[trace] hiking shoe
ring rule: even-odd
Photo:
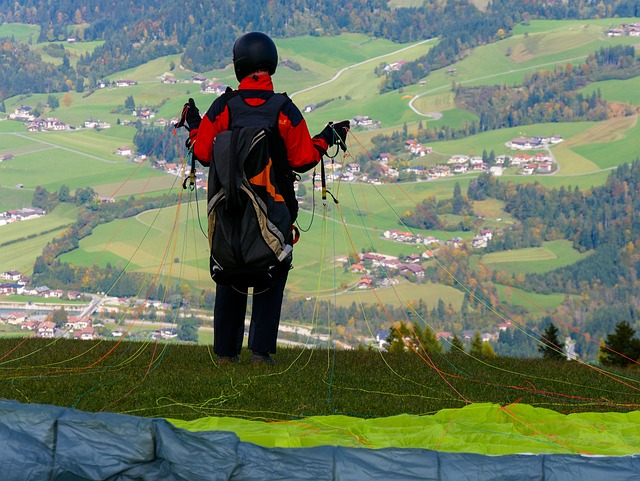
[[[217,359],[217,364],[220,365],[224,365],[235,364],[239,362],[239,357],[240,356],[237,355],[233,356],[218,356]]]
[[[254,352],[251,359],[251,363],[254,365],[273,365],[277,362],[267,353],[258,353]]]

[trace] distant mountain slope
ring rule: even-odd
[[[640,2],[636,0],[586,0],[578,4],[559,0],[533,0],[526,2],[515,0],[495,0],[486,4],[486,11],[480,11],[471,0],[426,0],[421,7],[394,7],[384,0],[361,2],[294,0],[242,0],[184,1],[154,0],[143,2],[128,0],[27,0],[20,2],[0,0],[0,23],[18,22],[39,25],[41,29],[38,42],[60,42],[71,38],[82,41],[104,40],[104,44],[80,57],[74,70],[67,65],[60,66],[50,82],[17,82],[12,78],[3,84],[17,87],[2,89],[2,98],[21,93],[61,91],[75,86],[77,90],[115,72],[135,67],[160,56],[180,53],[183,67],[201,72],[224,66],[228,61],[233,42],[240,33],[251,30],[262,30],[276,37],[289,37],[303,35],[332,35],[346,31],[402,42],[407,42],[439,36],[442,40],[425,57],[404,66],[385,83],[383,90],[393,90],[416,82],[432,70],[446,66],[464,56],[469,49],[509,36],[513,25],[531,18],[588,18],[639,15]],[[20,70],[21,60],[13,57],[6,64],[12,66],[13,71]],[[5,52],[12,52],[14,48],[5,46]]]

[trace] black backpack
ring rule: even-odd
[[[213,152],[213,161],[210,166],[208,184],[208,232],[210,251],[210,272],[213,280],[220,285],[233,285],[241,288],[259,285],[269,285],[270,281],[279,270],[290,268],[293,244],[293,223],[297,215],[297,203],[293,187],[294,175],[288,164],[284,144],[278,130],[278,118],[283,106],[290,99],[284,94],[273,94],[260,106],[249,106],[238,92],[227,92],[225,95],[230,116],[229,129],[216,135]]]

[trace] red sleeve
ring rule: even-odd
[[[322,155],[326,152],[328,145],[323,139],[311,137],[306,123],[298,109],[290,102],[287,108],[283,109],[279,117],[279,130],[286,146],[288,161],[292,169],[297,172],[305,172],[311,169],[322,159]]]
[[[220,112],[221,106],[214,102],[203,118],[198,129],[195,129],[190,132],[190,138],[194,144],[193,152],[196,158],[202,165],[207,166],[210,164],[213,158],[213,143],[216,136],[221,132],[228,129],[229,119],[229,112],[226,103]]]

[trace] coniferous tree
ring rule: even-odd
[[[483,345],[484,343],[478,331],[476,331],[474,336],[471,341],[469,354],[475,357],[482,357],[484,354]]]
[[[607,335],[604,345],[600,350],[600,362],[606,366],[613,366],[624,367],[636,361],[640,358],[640,339],[634,337],[636,332],[627,321],[622,321],[616,325],[615,332]]]
[[[450,352],[465,352],[465,348],[464,344],[461,339],[457,334],[454,334],[454,335],[451,340],[450,348]]]
[[[564,350],[564,343],[558,340],[559,331],[551,321],[543,333],[540,339],[540,344],[538,347],[538,351],[542,354],[544,359],[554,359],[558,360],[564,358],[563,348]]]

